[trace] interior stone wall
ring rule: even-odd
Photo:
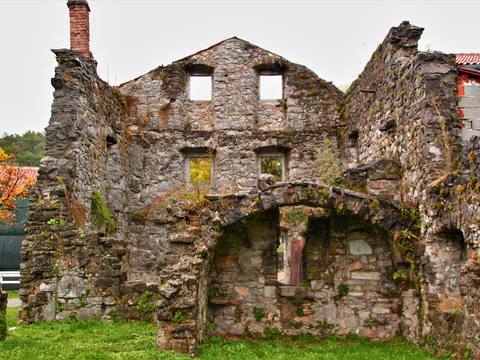
[[[375,234],[373,226],[360,220],[345,217],[309,216],[304,251],[304,280],[297,284],[283,284],[277,280],[278,214],[276,210],[246,218],[227,230],[217,244],[208,279],[208,293],[209,305],[207,316],[214,325],[213,333],[240,335],[247,331],[263,333],[266,328],[277,328],[290,335],[306,332],[315,334],[330,333],[341,335],[353,332],[361,336],[384,338],[392,336],[403,326],[399,312],[403,305],[400,295],[405,289],[405,278],[393,280],[393,274],[400,269],[408,274],[408,265],[395,263],[391,244],[384,235]]]
[[[252,332],[263,332],[263,327],[256,324],[254,313],[254,307],[262,308],[269,316],[275,326],[279,319],[279,313],[276,307],[278,262],[277,249],[279,240],[278,209],[244,219],[230,228],[219,240],[215,251],[208,278],[209,317],[211,322],[215,325],[215,333],[240,335],[244,333],[246,325]]]

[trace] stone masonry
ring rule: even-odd
[[[22,250],[20,319],[25,322],[61,320],[67,317],[135,320],[157,322],[158,348],[195,355],[207,332],[240,335],[248,331],[261,332],[273,327],[286,334],[311,333],[355,334],[384,339],[404,332],[412,342],[431,335],[439,346],[449,341],[439,327],[452,320],[445,311],[459,313],[451,330],[460,331],[459,350],[464,343],[478,353],[476,309],[479,211],[478,206],[478,139],[462,143],[455,91],[458,81],[454,57],[440,53],[418,53],[416,44],[423,30],[406,22],[391,30],[346,95],[308,69],[235,37],[113,88],[98,78],[95,60],[77,50],[54,50],[58,64],[52,83],[55,89],[45,154],[33,192]],[[326,186],[315,162],[319,161],[316,150],[330,151],[344,176],[336,179],[335,186]],[[282,78],[282,98],[274,100],[259,99],[259,80],[263,76],[276,75]],[[192,101],[189,96],[191,78],[199,75],[212,78],[212,100]],[[211,162],[209,185],[190,184],[191,159],[200,157]],[[273,155],[282,165],[281,181],[260,172],[261,158]],[[278,248],[282,237],[285,248],[285,265],[281,264]],[[301,274],[301,281],[291,283],[291,273]]]

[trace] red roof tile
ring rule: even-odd
[[[16,169],[18,169],[18,175],[24,177],[22,178],[35,179],[35,181],[38,175],[38,167],[30,167],[24,166],[20,166]],[[1,167],[0,170],[0,176],[3,172],[3,170]]]
[[[473,53],[469,54],[455,54],[457,63],[462,65],[475,64],[480,64],[480,54],[478,53]]]

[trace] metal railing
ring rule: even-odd
[[[0,271],[0,284],[4,285],[11,284],[20,284],[20,271]]]

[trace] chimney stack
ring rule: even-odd
[[[67,5],[69,9],[70,19],[70,46],[71,50],[76,50],[80,51],[80,54],[84,56],[93,57],[89,47],[90,34],[89,31],[89,15],[90,9],[87,0],[78,0],[76,1],[68,1]]]

